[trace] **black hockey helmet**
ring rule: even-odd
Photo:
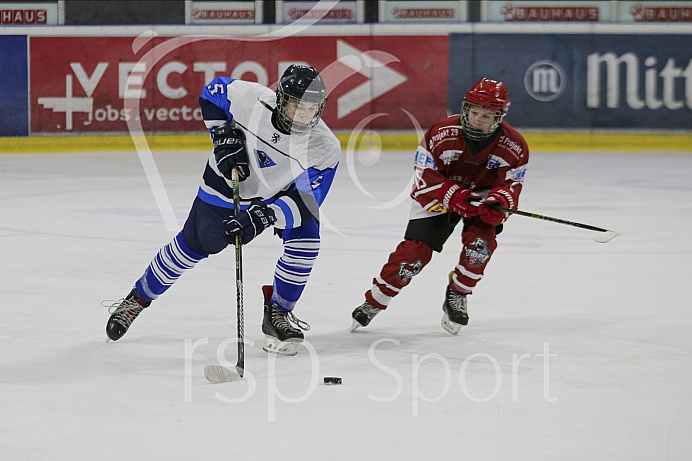
[[[280,129],[288,133],[295,134],[303,133],[316,126],[321,117],[327,97],[327,90],[323,80],[318,71],[313,67],[295,64],[288,67],[280,79],[276,90],[277,100],[277,113],[276,121]]]

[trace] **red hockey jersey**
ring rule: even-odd
[[[505,187],[510,190],[514,198],[514,204],[518,204],[518,198],[521,191],[529,156],[529,149],[523,137],[507,123],[503,122],[498,133],[488,145],[475,155],[471,152],[463,137],[458,114],[434,123],[419,144],[415,155],[414,182],[411,196],[427,212],[442,212],[446,211],[438,200],[439,189],[446,180],[455,180],[464,188],[473,190],[484,197],[494,187]]]

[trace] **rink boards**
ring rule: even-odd
[[[466,89],[482,76],[504,81],[513,102],[506,120],[532,138],[536,148],[550,150],[573,149],[688,150],[692,118],[692,58],[692,34],[685,24],[652,25],[578,24],[545,24],[448,24],[391,28],[386,25],[360,26],[312,26],[304,29],[288,26],[245,26],[233,28],[234,35],[229,37],[227,27],[167,26],[0,28],[0,61],[11,70],[0,77],[0,124],[0,152],[47,149],[60,144],[53,136],[71,135],[67,146],[91,145],[90,135],[109,136],[108,145],[119,148],[134,136],[145,135],[163,147],[204,149],[206,139],[188,138],[188,134],[204,132],[197,100],[204,85],[217,75],[228,75],[273,86],[286,65],[302,61],[321,70],[330,92],[323,118],[340,136],[346,148],[363,134],[375,134],[375,145],[391,151],[414,147],[423,131],[438,119],[458,111]],[[49,142],[34,138],[50,136]]]

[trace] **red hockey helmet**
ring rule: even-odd
[[[469,139],[480,141],[490,136],[498,127],[504,118],[511,103],[509,98],[507,89],[504,83],[485,78],[484,77],[468,90],[462,103],[461,118],[460,122],[464,133]],[[475,115],[482,115],[488,120],[485,123],[469,119],[472,110]]]

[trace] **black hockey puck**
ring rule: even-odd
[[[324,377],[323,381],[325,385],[341,385],[342,383],[342,378],[338,377]]]

